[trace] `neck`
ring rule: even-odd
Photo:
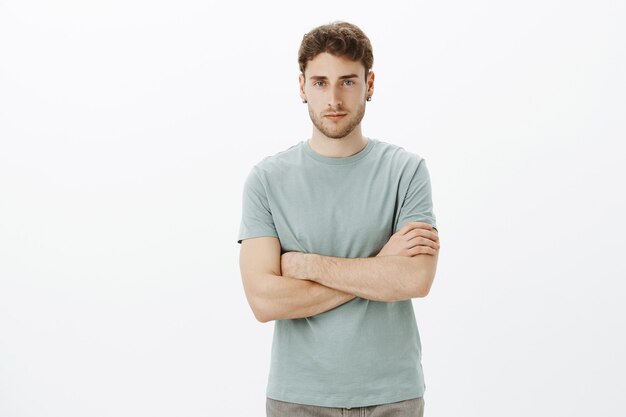
[[[368,139],[362,135],[360,124],[351,132],[347,136],[340,138],[330,138],[326,136],[314,127],[312,136],[308,142],[312,150],[321,155],[327,157],[336,157],[338,158],[351,156],[359,152],[365,148],[368,142]]]

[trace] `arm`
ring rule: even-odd
[[[313,281],[299,280],[288,277],[281,276],[281,248],[279,240],[274,237],[261,237],[242,240],[240,252],[240,269],[246,297],[257,320],[261,322],[277,320],[309,317],[329,310],[352,300],[355,296],[335,289],[329,288]]]
[[[378,256],[370,258],[340,258],[294,252],[289,252],[283,255],[281,260],[284,274],[303,280],[310,280],[338,290],[371,300],[391,302],[427,296],[435,276],[439,249],[439,242],[437,230],[425,223],[411,223],[404,227],[393,236]],[[400,251],[391,245],[405,245],[408,256],[396,256]],[[393,253],[393,255],[381,255],[384,253]]]

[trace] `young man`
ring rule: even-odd
[[[304,36],[299,53],[300,77],[300,96],[307,105],[314,129],[310,138],[263,160],[253,167],[244,185],[242,218],[238,242],[241,246],[240,265],[245,294],[255,316],[261,322],[275,321],[266,405],[268,416],[310,416],[367,415],[422,416],[425,387],[421,364],[421,345],[411,298],[427,296],[435,275],[439,249],[429,175],[424,159],[397,146],[362,135],[360,124],[374,90],[373,55],[369,40],[358,27],[343,21],[317,27]]]

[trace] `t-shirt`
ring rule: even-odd
[[[370,137],[365,148],[350,157],[326,157],[315,152],[305,140],[263,160],[252,168],[244,184],[242,216],[238,243],[247,238],[273,236],[280,240],[282,252],[294,251],[346,258],[374,257],[394,233],[409,221],[427,222],[436,228],[429,175],[424,158],[397,146]],[[327,407],[359,407],[401,401],[422,396],[425,390],[421,359],[421,343],[411,299],[394,302],[382,302],[356,297],[350,301],[325,312],[307,318],[275,320],[270,367],[266,396],[275,400]]]

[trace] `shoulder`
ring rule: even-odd
[[[301,157],[301,148],[303,143],[302,141],[270,156],[267,156],[257,163],[254,166],[252,170],[258,175],[262,177],[266,177],[270,175],[284,173],[286,169],[299,165]]]
[[[393,165],[393,166],[415,171],[420,164],[421,164],[424,159],[421,155],[413,151],[410,151],[401,146],[377,139],[373,139],[376,145],[375,149],[378,157],[381,160]]]

